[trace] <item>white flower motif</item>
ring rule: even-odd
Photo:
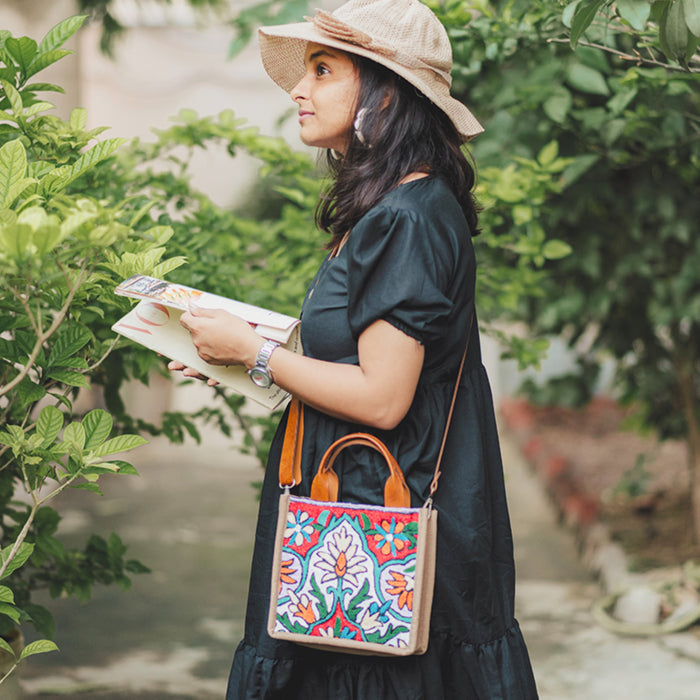
[[[366,558],[363,552],[356,554],[358,545],[352,544],[352,539],[344,525],[332,534],[332,539],[327,539],[327,549],[319,552],[320,561],[317,566],[326,573],[321,577],[321,582],[331,581],[337,578],[342,578],[357,586],[358,582],[357,575],[367,571],[367,567],[362,565]]]
[[[310,517],[307,513],[302,511],[296,515],[292,512],[288,512],[287,517],[287,526],[284,532],[284,538],[292,540],[293,544],[298,547],[302,545],[305,539],[309,540],[314,531],[313,525],[309,523],[304,524]]]
[[[381,623],[379,619],[380,612],[378,611],[371,613],[367,609],[362,618],[359,622],[361,628],[366,632],[370,633],[380,627]]]

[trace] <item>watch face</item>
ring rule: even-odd
[[[252,381],[257,385],[263,388],[269,388],[272,384],[272,380],[268,373],[258,368],[252,368],[249,372]]]

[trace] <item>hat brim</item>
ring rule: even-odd
[[[313,23],[309,21],[276,26],[263,27],[258,30],[258,35],[263,66],[274,82],[287,92],[291,91],[304,76],[305,68],[304,61],[307,43],[313,42],[367,58],[388,68],[405,79],[429,99],[449,117],[464,140],[469,140],[485,130],[467,107],[457,100],[451,97],[448,89],[439,93],[412,70],[401,65],[389,57],[358,45],[334,39],[319,31]]]

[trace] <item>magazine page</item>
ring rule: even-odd
[[[165,306],[183,311],[188,309],[191,304],[195,304],[201,308],[225,310],[245,320],[255,327],[256,331],[264,337],[283,343],[287,343],[293,328],[299,323],[296,318],[193,288],[177,283],[169,282],[144,275],[134,275],[116,287],[115,294],[132,298],[152,300]]]
[[[126,315],[112,326],[112,330],[172,360],[178,361],[196,370],[205,376],[211,378],[271,410],[278,407],[288,396],[284,390],[274,385],[266,389],[255,385],[251,380],[243,366],[232,366],[228,367],[208,364],[200,358],[193,344],[189,332],[178,322],[185,308],[143,299]],[[277,340],[283,347],[298,353],[302,352],[299,330],[299,320],[293,319],[294,325],[282,334],[286,337]],[[260,331],[267,329],[258,325],[255,330],[265,337],[271,337]],[[279,334],[280,329],[271,329]]]

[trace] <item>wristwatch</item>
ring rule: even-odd
[[[264,388],[268,388],[272,385],[273,380],[269,366],[270,357],[275,349],[279,347],[279,343],[268,339],[260,348],[257,354],[254,366],[248,372],[251,379],[256,385]]]

